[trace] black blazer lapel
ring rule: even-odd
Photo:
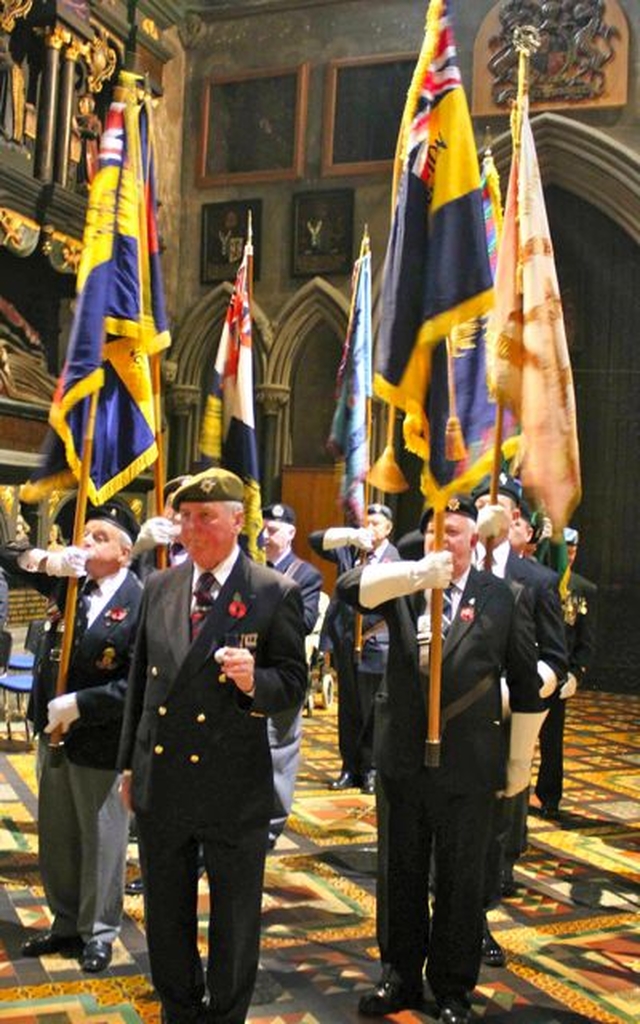
[[[190,559],[182,564],[166,571],[166,575],[163,579],[163,584],[166,588],[163,595],[162,604],[163,626],[166,634],[172,638],[172,643],[168,646],[177,669],[188,655],[191,643],[190,634],[190,611],[193,571],[193,564]]]
[[[447,658],[459,644],[472,626],[482,600],[483,590],[481,578],[476,570],[472,567],[469,573],[468,579],[457,609],[456,614],[447,634],[443,648],[443,659]]]

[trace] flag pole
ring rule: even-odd
[[[359,278],[361,271],[361,261],[370,251],[370,240],[367,223],[365,224],[362,237],[358,261],[358,275],[353,283],[348,328],[348,336],[351,335]],[[356,610],[354,622],[354,660],[357,666],[361,660],[363,641],[363,614]],[[370,462],[370,454],[372,427],[372,399],[369,387],[369,392],[366,397],[365,414],[366,447],[367,453],[367,466]],[[370,492],[370,486],[367,473],[364,480],[363,503],[365,515],[369,504]],[[358,562],[364,564],[365,552],[361,552]]]
[[[521,128],[523,104],[528,93],[529,62],[532,53],[540,47],[540,40],[536,29],[532,26],[521,26],[514,30],[514,44],[519,56],[517,98],[511,113],[511,122],[513,157],[517,160],[520,150]],[[502,401],[498,400],[496,410],[493,459],[490,483],[490,503],[495,506],[498,496],[498,482],[501,466],[501,455],[504,415],[504,406]],[[487,540],[484,567],[486,571],[491,571],[493,552],[493,537]]]
[[[443,590],[434,588],[431,592],[431,640],[429,656],[429,668],[428,691],[426,696],[427,712],[427,736],[425,746],[424,763],[426,767],[440,767],[441,726],[441,697],[442,651],[443,644],[442,631]],[[434,531],[434,552],[443,551],[444,545],[445,509],[436,508],[433,515]]]
[[[87,423],[83,438],[83,448],[74,522],[72,542],[74,546],[82,546],[88,496],[88,485],[93,449],[98,401],[100,390],[96,389],[91,393]],[[60,696],[66,692],[68,673],[70,664],[78,594],[78,578],[70,577],[68,581],[65,603],[62,642],[55,691],[55,696]],[[62,763],[63,729],[60,724],[51,734],[49,744],[52,754],[52,765],[57,768]]]

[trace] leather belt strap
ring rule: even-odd
[[[462,713],[470,707],[489,691],[493,683],[493,677],[489,674],[484,677],[470,690],[462,696],[449,704],[442,710],[442,732],[448,722]]]

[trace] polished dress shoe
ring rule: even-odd
[[[538,811],[540,817],[546,820],[554,820],[559,821],[562,816],[558,804],[542,804]]]
[[[105,941],[97,939],[91,939],[86,943],[80,959],[80,965],[82,970],[89,973],[98,973],[104,970],[108,966],[111,961],[112,955],[112,945]]]
[[[77,935],[73,936],[63,936],[48,930],[26,941],[22,947],[22,956],[27,957],[38,957],[51,954],[60,953],[72,956],[81,952],[83,945],[81,938]]]
[[[383,978],[376,987],[363,995],[359,1001],[358,1010],[361,1015],[373,1017],[380,1017],[398,1012],[405,1009],[419,1009],[423,1006],[424,998],[421,990],[407,990],[401,982]]]
[[[446,997],[439,1003],[439,1018],[442,1024],[468,1024],[472,1019],[472,1011],[468,1004],[462,1000],[456,997]]]
[[[330,783],[328,788],[333,791],[340,791],[355,788],[359,788],[362,782],[361,777],[349,771],[343,770],[338,778],[334,780]]]
[[[506,963],[506,956],[503,949],[492,934],[485,919],[481,949],[481,958],[484,965],[492,967],[504,967]]]
[[[362,781],[361,790],[363,794],[371,795],[375,794],[375,787],[376,773],[374,769],[364,772]]]
[[[517,885],[513,875],[513,871],[511,867],[507,867],[501,872],[500,885],[501,896],[505,898],[510,898],[516,895],[517,891]]]
[[[141,875],[133,878],[125,884],[125,893],[129,895],[136,896],[143,895],[144,891],[144,884]]]

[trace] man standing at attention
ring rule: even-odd
[[[373,749],[374,700],[384,672],[388,648],[387,624],[378,612],[369,612],[358,622],[353,610],[334,594],[326,614],[325,631],[330,641],[338,677],[338,738],[342,764],[340,774],[328,787],[336,792],[358,786],[364,794],[375,793],[375,763]],[[368,507],[364,526],[359,528],[335,527],[312,533],[309,538],[310,547],[320,556],[335,563],[340,575],[360,563],[374,564],[398,561],[400,556],[389,539],[393,526],[392,512],[388,506],[372,502]]]
[[[0,553],[4,564],[22,572],[40,592],[49,597],[48,618],[36,655],[30,714],[38,742],[38,810],[39,864],[47,901],[52,913],[51,928],[30,938],[23,947],[23,956],[36,957],[55,953],[78,954],[83,971],[97,974],[109,965],[122,917],[128,817],[119,797],[116,763],[130,660],[142,594],[141,584],[128,567],[139,525],[127,504],[116,498],[97,508],[88,508],[82,547],[66,547],[56,551],[9,546]],[[65,604],[66,582],[51,577],[87,576],[80,590],[66,693],[55,696],[62,632],[61,610]],[[64,732],[62,752],[50,749],[50,734],[59,728]]]
[[[305,635],[311,633],[318,619],[319,600],[322,584],[322,575],[312,564],[298,557],[293,550],[292,546],[296,531],[296,519],[294,509],[287,504],[275,503],[263,508],[265,551],[269,565],[293,581],[300,587],[303,604],[304,627]],[[273,765],[274,781],[274,808],[269,831],[269,847],[273,849],[284,828],[291,809],[300,756],[302,733],[302,704],[268,719],[268,733]]]
[[[538,692],[535,641],[531,617],[515,612],[514,596],[505,583],[471,566],[476,537],[476,509],[468,497],[451,497],[445,517],[444,552],[434,553],[431,509],[421,516],[425,556],[419,560],[353,569],[338,580],[337,591],[342,600],[381,612],[389,626],[389,655],[386,674],[376,704],[376,754],[380,784],[378,790],[378,904],[377,933],[383,968],[381,982],[360,999],[359,1012],[366,1016],[383,1016],[423,1005],[423,971],[429,983],[443,1024],[466,1024],[471,1018],[470,995],[477,982],[481,959],[485,863],[496,793],[512,794],[527,786],[533,749],[543,715]],[[425,767],[427,724],[425,697],[428,651],[419,646],[418,633],[426,643],[431,620],[428,608],[431,587],[443,588],[442,731],[439,767]],[[512,707],[511,747],[507,753],[501,722],[501,673],[505,671]],[[430,922],[429,871],[432,853],[435,866],[435,898]]]
[[[244,522],[242,480],[226,470],[215,467],[190,479],[174,495],[173,503],[181,518],[181,539],[190,557],[182,565],[151,575],[145,586],[118,761],[124,773],[122,789],[124,804],[136,813],[145,896],[145,921],[153,983],[161,999],[164,1024],[242,1024],[246,1018],[258,969],[262,885],[273,799],[272,767],[267,732],[267,717],[302,704],[307,680],[300,588],[271,569],[254,564],[241,551],[237,540]],[[198,950],[198,848],[202,848],[211,897],[206,983]]]

